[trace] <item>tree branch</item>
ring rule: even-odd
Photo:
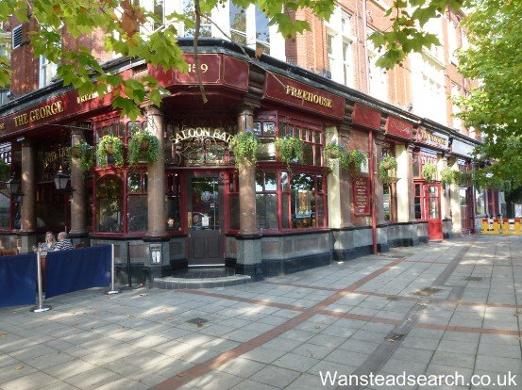
[[[200,66],[200,62],[198,50],[198,42],[200,33],[201,15],[200,4],[199,0],[194,0],[195,20],[195,27],[193,43],[195,68],[197,80],[201,94],[204,105],[208,102],[204,86],[202,82],[202,75]]]

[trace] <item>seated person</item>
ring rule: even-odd
[[[54,247],[54,251],[69,250],[75,249],[74,248],[70,239],[66,237],[68,236],[66,232],[60,232],[58,235],[58,241]]]
[[[48,231],[45,235],[45,242],[38,244],[38,248],[41,252],[46,253],[52,251],[54,251],[57,243],[54,235],[52,232]]]

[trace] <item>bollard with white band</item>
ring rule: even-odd
[[[115,289],[115,263],[114,248],[114,244],[111,244],[111,285],[110,290],[105,293],[108,295],[118,294],[120,291]]]
[[[41,257],[40,250],[37,250],[36,254],[37,270],[37,283],[38,301],[37,306],[30,310],[33,312],[38,313],[47,311],[51,309],[51,306],[43,304],[43,293],[42,276],[41,261]]]

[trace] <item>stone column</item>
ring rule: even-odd
[[[445,185],[441,184],[441,216],[443,220],[450,218],[450,214],[449,185]],[[437,177],[442,181],[442,171],[448,167],[448,158],[445,156],[439,156],[437,163]]]
[[[459,195],[460,187],[458,183],[450,184],[450,206],[452,222],[452,229],[454,234],[460,234],[462,230],[461,221],[461,211],[460,200]],[[459,166],[456,158],[451,165],[451,169],[455,171],[459,171]]]
[[[413,157],[415,146],[411,144],[407,146],[407,158],[408,162],[407,167],[408,194],[409,204],[409,221],[415,221],[415,208],[414,199],[415,193],[413,171],[413,167],[414,155]]]
[[[21,191],[23,195],[22,197],[21,214],[21,229],[20,233],[21,237],[21,252],[28,252],[32,250],[32,246],[36,243],[36,238],[35,234],[36,228],[35,201],[35,161],[34,149],[30,142],[25,141],[22,145],[21,152]]]
[[[147,130],[153,135],[158,138],[160,153],[158,160],[148,164],[148,189],[147,193],[148,213],[148,227],[146,237],[149,240],[162,239],[166,237],[166,221],[165,198],[165,165],[163,152],[164,146],[164,126],[163,115],[157,107],[150,105],[145,110],[147,121]]]
[[[396,188],[397,196],[397,222],[410,222],[410,205],[411,201],[409,195],[410,183],[411,181],[409,175],[411,169],[410,165],[409,154],[407,148],[404,144],[396,144],[395,149],[395,157],[397,161],[397,168],[396,172],[397,176]]]
[[[242,165],[239,169],[239,194],[240,226],[237,247],[238,247],[236,263],[236,270],[240,273],[250,275],[255,278],[262,278],[262,269],[261,238],[257,229],[256,212],[256,201],[255,178],[256,169],[255,165]],[[240,111],[237,118],[238,128],[238,132],[243,132],[253,128],[253,109],[249,106],[245,106]]]
[[[341,204],[340,181],[341,169],[339,161],[335,161],[330,164],[330,171],[327,177],[328,220],[330,228],[339,229],[342,223]],[[334,127],[328,127],[325,132],[326,136],[325,145],[332,143],[340,143],[337,129]]]
[[[374,137],[373,154],[372,158],[374,159],[374,170],[373,174],[374,178],[374,190],[375,194],[374,198],[375,202],[375,206],[377,220],[377,224],[383,224],[385,221],[384,217],[383,196],[383,184],[379,179],[377,173],[382,154],[382,147],[384,140],[384,135],[380,133],[375,133]]]
[[[85,186],[84,173],[80,166],[80,159],[73,156],[71,159],[71,182],[72,196],[70,204],[71,225],[70,234],[71,238],[75,239],[76,238],[80,239],[86,237],[87,233],[86,228],[86,215],[87,209],[85,193]],[[77,129],[73,129],[71,132],[71,146],[73,147],[85,140],[83,130]]]

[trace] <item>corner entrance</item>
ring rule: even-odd
[[[223,192],[224,187],[220,178],[218,172],[193,172],[187,175],[187,212],[188,234],[188,266],[213,266],[224,265],[224,239],[223,235],[224,231],[223,226],[224,221],[223,214],[224,207],[223,202],[224,197]]]

